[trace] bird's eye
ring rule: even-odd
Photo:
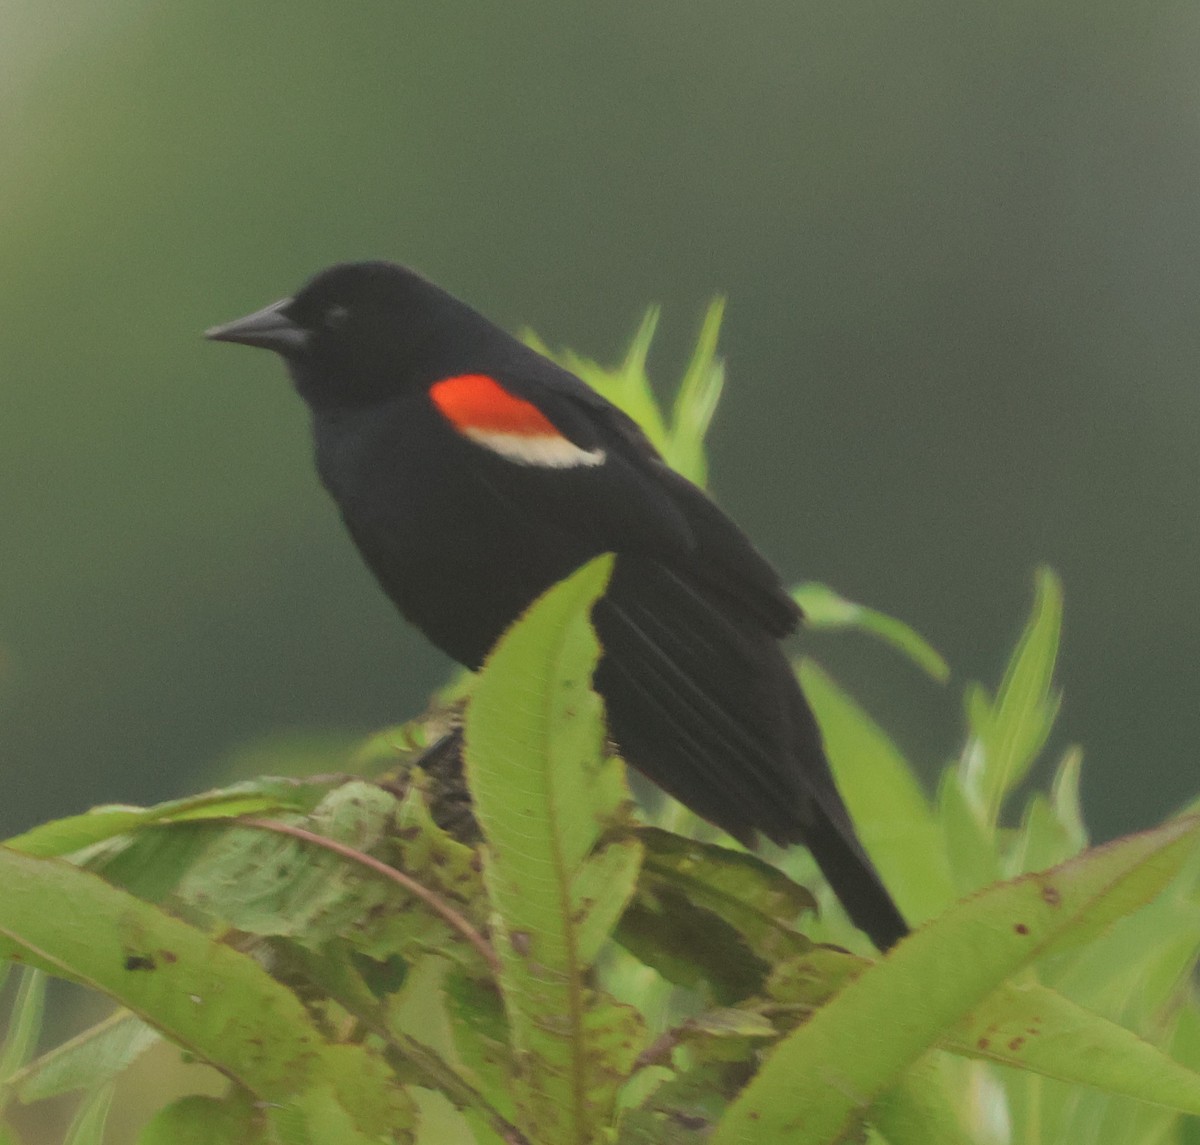
[[[336,330],[345,326],[351,314],[347,306],[336,304],[327,308],[323,316],[323,324],[327,329]]]

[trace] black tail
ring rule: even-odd
[[[886,951],[910,932],[908,927],[874,867],[863,851],[855,836],[836,826],[823,816],[818,816],[818,822],[806,828],[804,841],[825,877],[853,923],[868,935],[878,950]]]
[[[805,843],[854,923],[883,951],[907,933],[907,926],[857,839],[845,807],[835,787],[814,717],[775,638],[754,617],[742,616],[704,588],[656,562],[624,555],[618,558],[607,591],[594,607],[593,618],[603,653],[593,681],[605,701],[611,734],[628,762],[701,816],[751,847],[759,833],[782,845]]]

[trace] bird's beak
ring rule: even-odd
[[[207,339],[241,344],[268,349],[284,355],[294,354],[304,350],[308,340],[308,332],[287,317],[285,310],[292,300],[287,298],[229,323],[211,328],[204,333]]]

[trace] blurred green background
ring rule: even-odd
[[[957,675],[993,681],[1027,608],[1035,563],[1052,562],[1066,581],[1065,710],[1057,740],[1086,746],[1085,797],[1100,835],[1149,823],[1196,791],[1200,701],[1196,567],[1200,564],[1200,354],[1196,320],[1200,262],[1200,8],[1181,4],[897,4],[631,0],[611,4],[229,0],[20,0],[0,6],[0,386],[0,752],[3,832],[100,801],[148,801],[204,785],[236,746],[279,731],[365,730],[414,714],[446,665],[396,618],[361,567],[311,471],[304,413],[273,358],[202,343],[201,330],[291,292],[310,272],[341,258],[388,257],[411,263],[503,324],[614,361],[649,301],[666,307],[652,366],[660,381],[677,377],[707,298],[726,291],[729,388],[711,443],[714,492],[792,580],[817,579],[912,622],[949,656]],[[940,691],[880,646],[846,637],[810,645],[930,769],[956,748],[958,686]]]

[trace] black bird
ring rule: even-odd
[[[856,925],[885,950],[907,933],[907,927],[858,840],[823,751],[819,729],[777,641],[794,631],[801,615],[775,571],[739,528],[698,488],[668,468],[632,420],[578,379],[411,270],[384,261],[336,265],[318,274],[295,295],[207,333],[210,338],[279,352],[311,412],[317,468],[365,561],[402,614],[454,660],[477,670],[497,638],[542,592],[600,553],[616,553],[612,578],[592,614],[602,651],[593,684],[605,701],[610,735],[628,762],[700,815],[751,847],[760,833],[780,845],[805,843]]]

